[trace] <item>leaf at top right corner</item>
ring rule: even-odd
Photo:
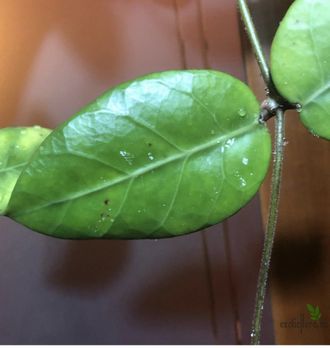
[[[292,103],[299,103],[301,107],[301,122],[315,135],[330,140],[330,0],[296,0],[291,6],[280,25],[273,41],[271,52],[271,71],[274,82],[280,93]]]

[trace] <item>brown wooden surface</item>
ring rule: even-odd
[[[254,300],[262,237],[259,203],[256,199],[229,221],[225,232],[220,224],[205,232],[162,241],[87,241],[81,242],[57,240],[36,234],[6,218],[0,218],[0,344],[179,344],[248,343]],[[243,64],[235,2],[231,0],[96,0],[0,0],[0,69],[0,126],[37,124],[54,127],[107,89],[121,82],[150,72],[171,69],[213,67],[244,79]],[[273,343],[271,314],[268,300],[266,308],[263,343]]]
[[[301,124],[297,113],[291,112],[286,115],[286,133],[287,145],[285,149],[285,157],[279,214],[279,220],[272,263],[271,282],[273,315],[276,340],[277,344],[330,344],[330,174],[330,143],[312,136]],[[275,0],[268,0],[260,2],[250,2],[265,48],[268,49],[275,29],[290,1],[279,2]],[[263,84],[251,53],[247,52],[247,65],[249,79],[260,99],[264,98]],[[306,325],[310,326],[312,322],[306,308],[307,303],[320,306],[323,323],[317,327],[294,328],[289,326]],[[267,217],[270,175],[262,188],[261,194],[264,222]],[[273,130],[273,121],[270,126]]]

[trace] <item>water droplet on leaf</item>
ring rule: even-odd
[[[238,113],[240,117],[244,118],[247,114],[245,110],[246,109],[240,108],[242,109],[239,109]]]
[[[123,150],[122,150],[119,152],[120,154],[125,160],[129,165],[132,165],[134,157],[134,155],[130,154],[130,153]]]
[[[228,139],[225,144],[225,147],[228,148],[232,146],[234,144],[235,140],[234,138],[230,138],[232,139]]]
[[[248,165],[249,161],[249,159],[244,157],[242,160],[242,162],[244,165]]]
[[[247,185],[246,180],[242,177],[239,178],[240,182],[240,186],[242,187],[245,187]]]

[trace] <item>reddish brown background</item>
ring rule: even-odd
[[[248,343],[260,255],[262,232],[258,201],[255,200],[230,220],[226,231],[219,225],[204,232],[169,240],[155,241],[87,241],[81,242],[57,240],[38,235],[5,218],[0,219],[0,344],[181,344]],[[0,104],[1,126],[38,124],[52,128],[110,87],[140,75],[160,70],[210,67],[230,73],[244,80],[243,62],[235,0],[46,0],[0,0]],[[263,343],[273,343],[272,322],[267,301],[263,339]]]

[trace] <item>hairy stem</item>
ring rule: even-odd
[[[280,186],[282,173],[282,169],[284,145],[285,130],[284,121],[284,114],[283,110],[279,108],[276,112],[276,119],[275,117],[276,128],[274,150],[274,163],[272,177],[270,202],[269,213],[265,237],[262,257],[258,281],[255,310],[251,335],[251,344],[255,345],[260,344],[261,328],[262,317],[269,270],[277,222],[280,191]]]
[[[266,59],[256,30],[246,0],[237,0],[239,9],[244,25],[255,55],[264,81],[266,85],[269,98],[267,103],[262,106],[261,115],[261,120],[264,121],[275,115],[275,120],[276,128],[274,150],[274,161],[272,177],[270,202],[268,219],[259,274],[257,288],[255,308],[251,334],[251,344],[255,345],[260,344],[262,318],[271,258],[277,222],[283,159],[285,127],[284,122],[284,110],[296,108],[296,105],[289,103],[277,90],[273,83],[269,67]],[[266,117],[262,117],[265,113]]]

